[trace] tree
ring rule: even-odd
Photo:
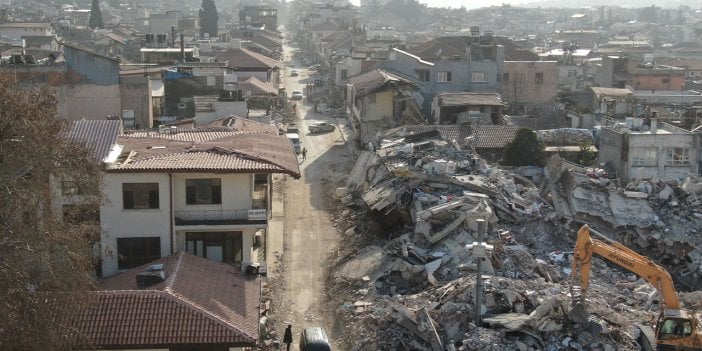
[[[92,0],[91,10],[90,14],[89,23],[90,28],[94,29],[97,28],[104,28],[104,25],[102,16],[98,0]]]
[[[202,7],[199,11],[200,25],[200,32],[202,37],[204,37],[205,33],[208,33],[210,37],[216,37],[218,34],[218,17],[217,10],[215,5],[214,0],[202,0]]]
[[[0,350],[51,350],[66,349],[71,340],[75,340],[68,318],[87,300],[89,290],[94,287],[93,263],[91,257],[91,244],[99,235],[99,230],[88,230],[83,226],[65,221],[57,203],[60,180],[70,180],[72,189],[80,189],[86,194],[100,194],[100,173],[98,165],[84,146],[70,141],[67,137],[68,120],[56,116],[56,98],[48,89],[22,88],[9,78],[0,76],[0,282],[0,294],[3,298],[0,309]],[[59,304],[53,302],[60,296],[64,296]],[[92,199],[99,204],[99,195]],[[99,228],[99,223],[92,228]]]
[[[596,154],[593,150],[594,144],[592,140],[588,139],[579,142],[578,162],[585,166],[591,166],[595,165],[596,158]]]
[[[542,166],[544,159],[544,145],[538,138],[535,132],[526,128],[520,128],[517,131],[513,140],[506,145],[503,154],[503,160],[504,164],[514,166],[520,166],[535,165]]]

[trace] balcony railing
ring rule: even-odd
[[[175,211],[175,225],[223,225],[240,224],[265,223],[267,219],[267,209],[224,210],[205,210],[183,211]]]

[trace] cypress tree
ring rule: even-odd
[[[216,37],[218,34],[218,17],[217,10],[215,5],[214,0],[202,0],[202,7],[199,12],[200,24],[200,33],[203,38],[205,33],[208,33],[210,37]]]
[[[104,25],[102,16],[98,1],[99,0],[92,0],[91,10],[90,14],[89,25],[92,29],[99,28],[104,28]]]

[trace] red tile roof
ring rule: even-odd
[[[504,148],[506,144],[513,140],[517,131],[521,127],[510,125],[480,125],[475,127],[474,132],[476,138],[475,149],[487,149]]]
[[[258,329],[260,294],[260,277],[242,274],[238,268],[181,252],[174,255],[162,258],[151,263],[105,279],[99,291],[95,292],[96,301],[84,310],[74,324],[77,332],[83,337],[100,347],[144,348],[171,345],[203,345],[214,344],[236,346],[254,346],[258,339]],[[157,262],[165,265],[166,281],[139,289],[135,276]]]
[[[280,62],[261,54],[249,50],[244,48],[237,49],[230,49],[216,55],[216,62],[224,62],[228,61],[228,67],[233,69],[258,68],[268,69],[280,66]]]
[[[107,172],[203,172],[226,173],[284,173],[300,178],[299,165],[289,140],[284,136],[278,136],[275,127],[267,126],[263,127],[252,122],[246,122],[236,119],[231,127],[210,127],[202,129],[178,130],[176,134],[143,133],[136,133],[125,136],[119,136],[116,144],[123,145],[122,158],[108,167]],[[257,133],[246,134],[240,131],[245,129],[250,131],[252,126],[259,128]]]

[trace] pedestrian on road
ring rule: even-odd
[[[291,325],[289,324],[285,330],[283,341],[286,345],[287,347],[287,351],[290,351],[290,346],[292,342],[292,334]]]
[[[306,148],[303,147],[302,151],[303,161],[306,160],[306,155],[307,151]]]

